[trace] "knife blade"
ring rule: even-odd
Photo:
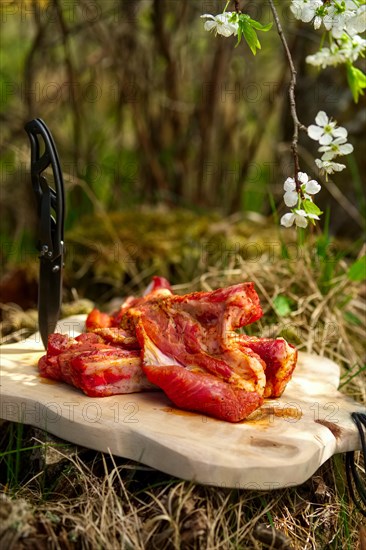
[[[64,219],[65,215],[64,198],[64,183],[56,146],[51,133],[43,121],[38,118],[26,123],[25,129],[29,137],[31,146],[31,159],[30,168],[32,185],[37,204],[38,224],[38,242],[37,247],[40,252],[40,262],[38,296],[38,323],[43,345],[47,348],[48,335],[54,332],[59,316],[62,300],[62,282],[64,247]],[[49,185],[43,172],[51,165],[54,184],[54,188]]]

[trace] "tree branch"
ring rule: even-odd
[[[294,177],[297,190],[302,196],[301,185],[298,179],[298,173],[300,170],[298,152],[298,138],[299,130],[306,130],[306,127],[299,121],[297,113],[295,96],[296,78],[297,74],[289,48],[279,18],[277,11],[273,2],[273,0],[269,0],[270,7],[273,15],[277,30],[283,45],[290,70],[291,74],[289,89],[289,96],[291,117],[292,117],[294,128],[291,147],[294,161]]]

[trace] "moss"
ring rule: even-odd
[[[66,236],[68,253],[66,259],[66,271],[71,283],[94,296],[93,285],[104,285],[108,296],[122,291],[122,287],[142,288],[153,274],[165,275],[173,284],[181,284],[191,280],[214,266],[225,267],[232,266],[243,260],[255,261],[264,253],[279,254],[281,249],[279,239],[274,236],[273,229],[265,224],[246,220],[242,217],[222,219],[216,212],[201,214],[182,209],[169,210],[165,208],[142,208],[123,212],[115,212],[84,217]]]

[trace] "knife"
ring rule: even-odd
[[[57,151],[52,135],[44,122],[37,117],[24,126],[30,140],[31,150],[31,159],[30,168],[32,185],[36,200],[39,226],[37,247],[40,252],[40,263],[38,297],[38,319],[39,329],[44,347],[47,348],[48,335],[54,332],[59,316],[62,300],[62,281],[64,246],[64,223],[65,211],[64,186],[62,173]],[[51,165],[52,171],[54,188],[48,185],[46,177],[42,174]]]

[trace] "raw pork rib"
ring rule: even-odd
[[[170,285],[163,277],[155,277],[141,298],[128,297],[114,314],[108,315],[95,309],[87,316],[86,327],[89,332],[74,339],[55,334],[49,337],[47,355],[40,360],[39,368],[42,375],[61,380],[80,388],[88,395],[99,396],[161,388],[177,407],[204,413],[223,420],[234,422],[242,420],[261,405],[264,397],[276,397],[281,395],[296,365],[297,351],[283,339],[272,340],[239,335],[235,330],[259,319],[263,315],[253,283],[244,283],[210,292],[197,292],[181,296],[173,295]]]
[[[131,304],[140,304],[151,296],[167,295],[171,294],[169,281],[161,277],[154,277],[152,282],[145,291],[146,297],[139,298],[129,297],[122,305],[119,311],[111,316],[96,309],[89,314],[86,321],[86,327],[90,332],[74,338],[59,334],[51,334],[48,339],[47,354],[40,359],[39,364],[40,374],[45,377],[62,381],[81,389],[87,396],[107,396],[156,389],[156,386],[149,382],[141,366],[141,350],[137,340],[135,331],[119,329],[119,319],[129,308]]]
[[[251,282],[211,292],[199,292],[181,296],[170,296],[163,298],[149,300],[136,307],[132,307],[126,314],[124,320],[126,326],[131,326],[131,321],[135,326],[138,339],[143,352],[143,369],[148,365],[158,365],[177,364],[189,369],[195,369],[212,374],[231,384],[248,391],[258,391],[262,394],[265,386],[264,363],[251,349],[244,349],[240,343],[226,338],[228,332],[261,318],[262,312],[258,297]]]
[[[244,349],[240,343],[225,339],[227,332],[259,319],[262,314],[258,297],[251,282],[211,292],[201,292],[180,296],[153,297],[130,308],[122,319],[122,326],[127,327],[135,326],[136,334],[142,350],[143,368],[149,380],[159,386],[178,407],[202,412],[218,418],[235,422],[243,419],[263,403],[262,397],[266,381],[264,372],[266,364],[250,348]]]
[[[240,335],[239,340],[244,349],[249,348],[254,352],[259,355],[266,365],[266,384],[264,392],[264,398],[268,397],[275,398],[281,396],[285,388],[291,377],[297,361],[297,351],[295,347],[287,343],[285,339],[281,338],[276,339],[252,337]]]
[[[44,377],[62,381],[81,389],[87,396],[100,397],[124,393],[129,393],[152,389],[155,388],[147,379],[141,367],[140,350],[132,350],[106,344],[101,336],[92,333],[88,334],[82,334],[74,339],[62,334],[50,334],[48,341],[47,354],[39,360],[39,372]]]

